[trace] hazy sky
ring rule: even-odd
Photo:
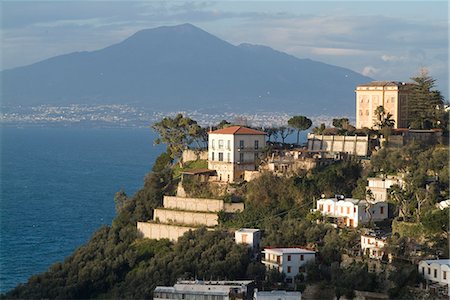
[[[349,68],[378,80],[393,80],[406,81],[422,67],[427,67],[431,75],[437,79],[441,89],[448,98],[448,42],[449,14],[447,1],[355,1],[351,2],[337,1],[275,1],[194,1],[188,2],[176,1],[2,1],[1,47],[2,53],[1,70],[29,64],[57,55],[76,51],[95,50],[119,42],[139,30],[165,25],[173,25],[189,22],[233,44],[249,43],[266,45],[301,58],[307,58]]]

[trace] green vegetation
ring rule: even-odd
[[[414,129],[421,129],[440,128],[448,130],[448,113],[443,110],[444,98],[439,90],[434,90],[436,80],[429,76],[427,71],[424,68],[419,75],[411,78],[413,80],[414,84],[411,97],[409,101],[409,113],[410,127]]]
[[[181,176],[181,172],[196,169],[201,169],[206,168],[208,167],[208,163],[207,160],[203,160],[199,159],[195,161],[190,161],[183,164],[182,166],[178,165],[174,167],[174,176],[175,178],[179,178]]]
[[[296,143],[298,146],[299,142],[299,132],[310,128],[312,124],[312,121],[308,118],[304,116],[294,116],[288,120],[288,125],[293,128],[297,130],[297,141]]]

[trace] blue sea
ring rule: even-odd
[[[1,144],[0,245],[0,292],[3,293],[26,281],[32,275],[46,271],[54,262],[61,261],[89,239],[96,230],[103,225],[110,225],[115,215],[114,194],[123,188],[129,196],[136,192],[143,184],[144,175],[149,172],[156,157],[163,151],[163,147],[153,147],[155,135],[150,129],[94,129],[72,128],[3,128],[1,130]]]

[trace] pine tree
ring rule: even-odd
[[[409,106],[409,127],[415,129],[427,129],[439,127],[441,120],[443,108],[443,98],[440,91],[434,90],[436,80],[430,76],[424,68],[419,75],[411,78],[414,82],[412,93]]]

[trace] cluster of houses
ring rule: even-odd
[[[240,126],[232,126],[209,132],[207,153],[208,169],[186,170],[182,176],[197,176],[201,181],[225,184],[255,179],[264,170],[280,175],[288,175],[300,169],[309,170],[318,165],[329,164],[349,156],[368,157],[371,151],[369,136],[330,136],[309,134],[307,148],[283,150],[279,149],[268,154],[262,163],[262,153],[266,143],[266,132]],[[244,207],[242,203],[226,203],[222,200],[189,198],[180,190],[179,195],[174,197],[164,196],[164,207],[155,210],[153,221],[138,222],[137,227],[144,237],[160,239],[165,238],[175,241],[187,231],[203,226],[211,230],[218,224],[218,215],[219,211],[234,212],[242,211]],[[389,218],[388,191],[395,185],[401,188],[404,184],[403,176],[368,177],[367,190],[370,190],[366,199],[347,198],[343,195],[317,200],[313,210],[320,212],[323,218],[336,226],[354,228],[373,222],[382,221]],[[374,110],[381,105],[390,113],[402,138],[415,135],[422,136],[427,133],[401,129],[406,123],[410,85],[398,82],[374,82],[356,87],[356,124],[358,128],[367,127],[374,128]],[[154,294],[154,299],[301,299],[300,292],[253,292],[251,281],[231,281],[229,282],[178,282],[174,287],[157,287]],[[304,273],[308,263],[315,260],[316,252],[302,247],[263,248],[261,261],[268,270],[275,269],[284,274],[286,283],[292,283],[298,274]],[[440,286],[446,285],[448,290],[450,275],[450,260],[425,260],[418,263],[419,272],[430,282]],[[360,236],[360,253],[371,259],[390,259],[385,251],[387,233],[368,231]],[[235,232],[236,243],[247,244],[256,254],[260,252],[261,230],[253,228],[241,228]]]

